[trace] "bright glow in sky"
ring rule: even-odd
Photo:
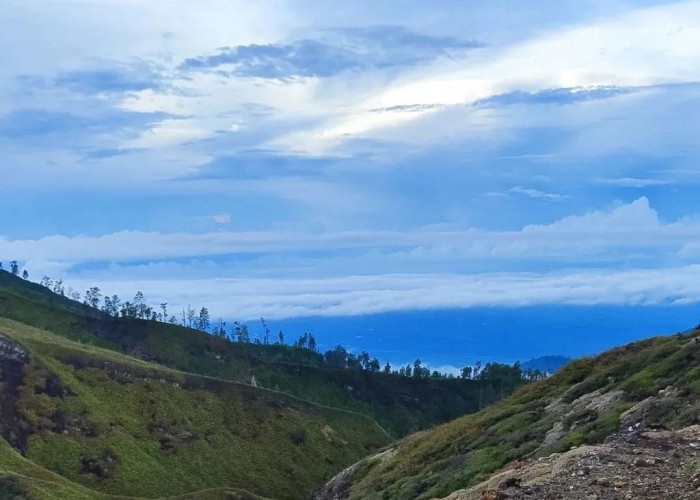
[[[127,296],[141,288],[153,302],[208,304],[213,315],[233,318],[331,316],[469,306],[679,304],[700,302],[700,1],[549,0],[460,2],[383,0],[374,2],[174,0],[170,1],[11,0],[0,3],[0,170],[0,260],[20,259],[38,281],[44,273],[82,290],[95,283],[108,292]]]

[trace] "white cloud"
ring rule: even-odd
[[[492,231],[480,229],[448,230],[417,229],[401,231],[358,231],[314,232],[291,230],[236,232],[222,231],[195,234],[125,231],[97,236],[49,236],[34,240],[9,240],[0,238],[0,257],[33,260],[80,263],[98,261],[124,262],[252,253],[269,253],[362,250],[372,253],[384,248],[387,260],[409,257],[413,260],[429,262],[450,259],[479,259],[527,261],[533,259],[556,258],[564,262],[578,262],[582,259],[598,256],[621,260],[634,249],[649,259],[679,251],[681,247],[694,240],[700,230],[700,220],[689,218],[667,223],[661,221],[645,196],[630,203],[618,205],[612,209],[565,217],[549,224],[528,225],[517,231]],[[624,249],[624,255],[614,254]]]
[[[621,205],[609,211],[596,211],[581,215],[568,216],[548,225],[529,225],[523,228],[523,232],[552,233],[563,233],[568,234],[577,233],[583,236],[593,233],[604,233],[612,230],[629,232],[639,230],[646,234],[650,235],[654,233],[656,229],[662,228],[657,212],[650,207],[649,200],[645,197],[641,197],[631,203]],[[667,226],[661,230],[669,229],[673,226]]]
[[[700,266],[690,265],[697,253],[695,241],[700,230],[700,219],[685,218],[674,222],[662,222],[645,197],[607,210],[562,218],[550,224],[525,226],[521,231],[445,231],[433,230],[345,232],[316,234],[287,231],[271,232],[216,232],[201,234],[171,234],[123,232],[95,237],[49,237],[36,240],[0,241],[0,254],[4,259],[23,258],[35,279],[43,274],[63,278],[78,290],[97,283],[110,293],[131,294],[138,287],[156,300],[174,304],[205,303],[218,315],[244,317],[268,316],[274,318],[310,315],[349,315],[398,310],[543,304],[615,304],[682,303],[700,301]],[[531,272],[454,273],[465,262],[506,262],[517,262],[517,268]],[[616,269],[576,270],[581,262],[616,262]],[[76,264],[106,260],[107,267],[91,266],[87,271]],[[263,254],[253,259],[236,260],[236,254]],[[531,263],[539,261],[554,267],[549,271]],[[643,261],[645,268],[621,271]],[[171,259],[191,259],[181,263]]]
[[[271,319],[302,316],[331,316],[368,314],[392,311],[491,306],[524,306],[545,304],[610,305],[688,304],[700,301],[700,266],[692,265],[677,268],[621,271],[585,271],[535,274],[531,273],[457,275],[451,274],[350,276],[339,278],[311,279],[239,279],[110,281],[101,284],[104,291],[128,297],[139,288],[153,303],[167,301],[175,310],[188,304],[207,305],[214,316],[251,319],[263,316]],[[68,284],[80,290],[96,284],[92,281],[70,279]]]
[[[567,198],[568,196],[555,193],[550,193],[535,189],[529,188],[525,188],[521,186],[516,186],[512,188],[507,192],[519,194],[526,196],[530,198],[547,200],[548,201],[561,201]]]
[[[592,89],[603,87],[641,87],[666,83],[693,82],[700,80],[700,49],[694,41],[700,37],[700,1],[687,1],[636,10],[587,24],[553,30],[512,46],[488,48],[459,60],[442,60],[397,77],[365,98],[366,92],[346,95],[347,111],[341,116],[330,116],[319,126],[306,131],[297,131],[273,143],[277,146],[303,145],[312,153],[329,152],[348,137],[381,137],[384,129],[425,118],[445,106],[465,105],[496,95],[518,90],[529,92],[555,88]],[[471,111],[463,109],[461,119],[469,121],[469,115],[485,114],[482,110]],[[400,111],[402,106],[411,106],[424,105],[424,111]],[[377,114],[376,109],[397,109]],[[493,116],[494,126],[501,122]],[[425,130],[429,138],[432,130]]]
[[[228,214],[217,214],[212,216],[213,221],[217,223],[218,224],[229,224],[231,221],[231,216]]]
[[[595,179],[595,182],[600,184],[618,187],[641,188],[653,186],[657,186],[670,184],[670,182],[666,180],[625,177],[621,177],[619,178],[599,178]]]

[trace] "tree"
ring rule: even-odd
[[[246,324],[242,324],[236,321],[234,324],[234,335],[239,343],[250,343],[250,338],[247,325]]]
[[[370,357],[368,352],[363,350],[357,358],[359,365],[364,369],[368,369],[370,361]]]
[[[195,325],[196,317],[196,312],[193,310],[189,304],[187,306],[187,313],[183,307],[183,313],[182,325],[186,327],[191,328]]]
[[[263,328],[263,344],[265,345],[269,345],[270,331],[264,318],[260,316],[260,320]]]
[[[284,334],[282,330],[281,329],[278,333],[278,344],[283,345],[284,345]]]
[[[115,293],[108,301],[106,296],[105,298],[105,306],[109,306],[106,311],[109,315],[116,317],[118,316],[121,308],[121,300]]]
[[[324,359],[327,364],[332,367],[337,368],[347,368],[347,360],[348,354],[346,348],[341,345],[337,345],[333,350],[326,351],[324,354]]]
[[[101,292],[99,287],[92,287],[85,292],[84,304],[97,309],[99,306],[102,296]]]
[[[422,363],[420,359],[416,359],[414,362],[413,367],[413,377],[416,378],[423,378],[423,372]]]
[[[307,344],[309,340],[309,334],[310,333],[306,332],[301,335],[298,338],[294,345],[295,347],[302,348],[306,348]]]
[[[18,263],[16,260],[12,260],[10,264],[12,274],[17,275],[19,274],[19,268]]]
[[[465,365],[461,370],[461,378],[464,379],[471,379],[472,377],[472,367],[468,365]]]
[[[309,334],[308,338],[308,342],[307,342],[309,351],[310,350],[315,351],[317,350],[317,343],[315,338],[313,334]]]
[[[131,302],[127,301],[122,304],[120,312],[122,318],[127,318],[133,318],[132,319],[137,317],[137,309]]]
[[[111,316],[113,315],[112,310],[113,312],[113,305],[111,297],[107,295],[105,295],[103,299],[104,303],[102,307],[102,311]]]
[[[388,374],[392,373],[391,372],[391,366],[389,362],[387,362],[383,369],[383,373]]]
[[[48,288],[52,288],[53,284],[53,282],[50,277],[49,277],[45,275],[41,278],[40,285],[45,287]]]
[[[167,302],[163,303],[161,303],[160,306],[162,313],[162,320],[163,322],[167,322],[168,321],[167,306]]]
[[[474,366],[472,370],[472,376],[475,380],[476,379],[479,377],[479,373],[481,369],[481,361],[477,361]]]
[[[207,331],[210,326],[210,321],[208,309],[205,306],[200,309],[199,315],[197,319],[197,328],[202,331]]]
[[[144,295],[142,291],[137,291],[136,295],[134,296],[133,305],[135,309],[136,317],[142,319],[151,319],[152,313],[152,309],[146,303]]]
[[[369,371],[375,372],[379,372],[380,370],[380,364],[379,360],[375,357],[369,362],[368,367]]]
[[[348,354],[347,359],[347,368],[352,369],[361,369],[362,367],[357,356],[353,354]]]
[[[53,292],[59,295],[64,296],[64,290],[63,281],[64,280],[60,279],[55,281],[53,288]]]
[[[22,274],[23,279],[27,280],[29,278],[29,274],[27,270],[25,269]]]
[[[215,335],[221,338],[226,338],[226,322],[221,319],[221,317],[218,321],[218,325],[214,328],[213,333]]]

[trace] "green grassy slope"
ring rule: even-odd
[[[233,343],[198,331],[167,324],[145,321],[112,318],[96,310],[59,296],[36,284],[28,282],[5,272],[0,272],[0,316],[47,330],[76,341],[122,352],[132,356],[184,371],[247,383],[254,377],[258,385],[288,393],[319,404],[357,411],[372,417],[394,437],[401,437],[411,432],[445,422],[496,401],[502,393],[509,394],[515,387],[502,387],[498,381],[478,380],[417,379],[358,370],[335,370],[323,365],[319,354],[308,350],[276,345],[265,346]]]
[[[94,493],[157,498],[221,487],[235,487],[278,499],[304,498],[343,466],[388,443],[390,438],[372,419],[356,413],[315,405],[284,394],[229,381],[177,371],[96,346],[90,346],[7,319],[0,319],[0,414],[0,431],[8,443],[22,452],[22,456],[4,442],[0,448],[0,468],[10,489],[14,483],[33,498],[105,498]],[[224,490],[209,490],[196,498],[215,498],[224,496]]]
[[[677,427],[700,423],[700,329],[688,334],[654,338],[612,350],[596,357],[573,361],[550,379],[522,387],[509,397],[486,409],[428,431],[409,436],[399,443],[395,454],[386,460],[366,460],[358,466],[352,477],[349,498],[367,500],[395,500],[440,498],[485,479],[498,469],[515,460],[558,452],[580,444],[599,442],[619,429],[621,415],[642,400],[650,404],[633,420],[647,426]],[[676,388],[669,391],[663,390],[669,386]]]

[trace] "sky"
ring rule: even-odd
[[[36,281],[46,274],[81,291],[92,285],[126,297],[141,289],[153,303],[207,305],[213,316],[250,321],[261,316],[281,322],[420,312],[435,318],[443,311],[535,307],[667,307],[670,317],[700,302],[700,142],[700,1],[604,0],[375,1],[371,2],[265,1],[5,0],[0,5],[0,248],[0,261],[19,260]]]

